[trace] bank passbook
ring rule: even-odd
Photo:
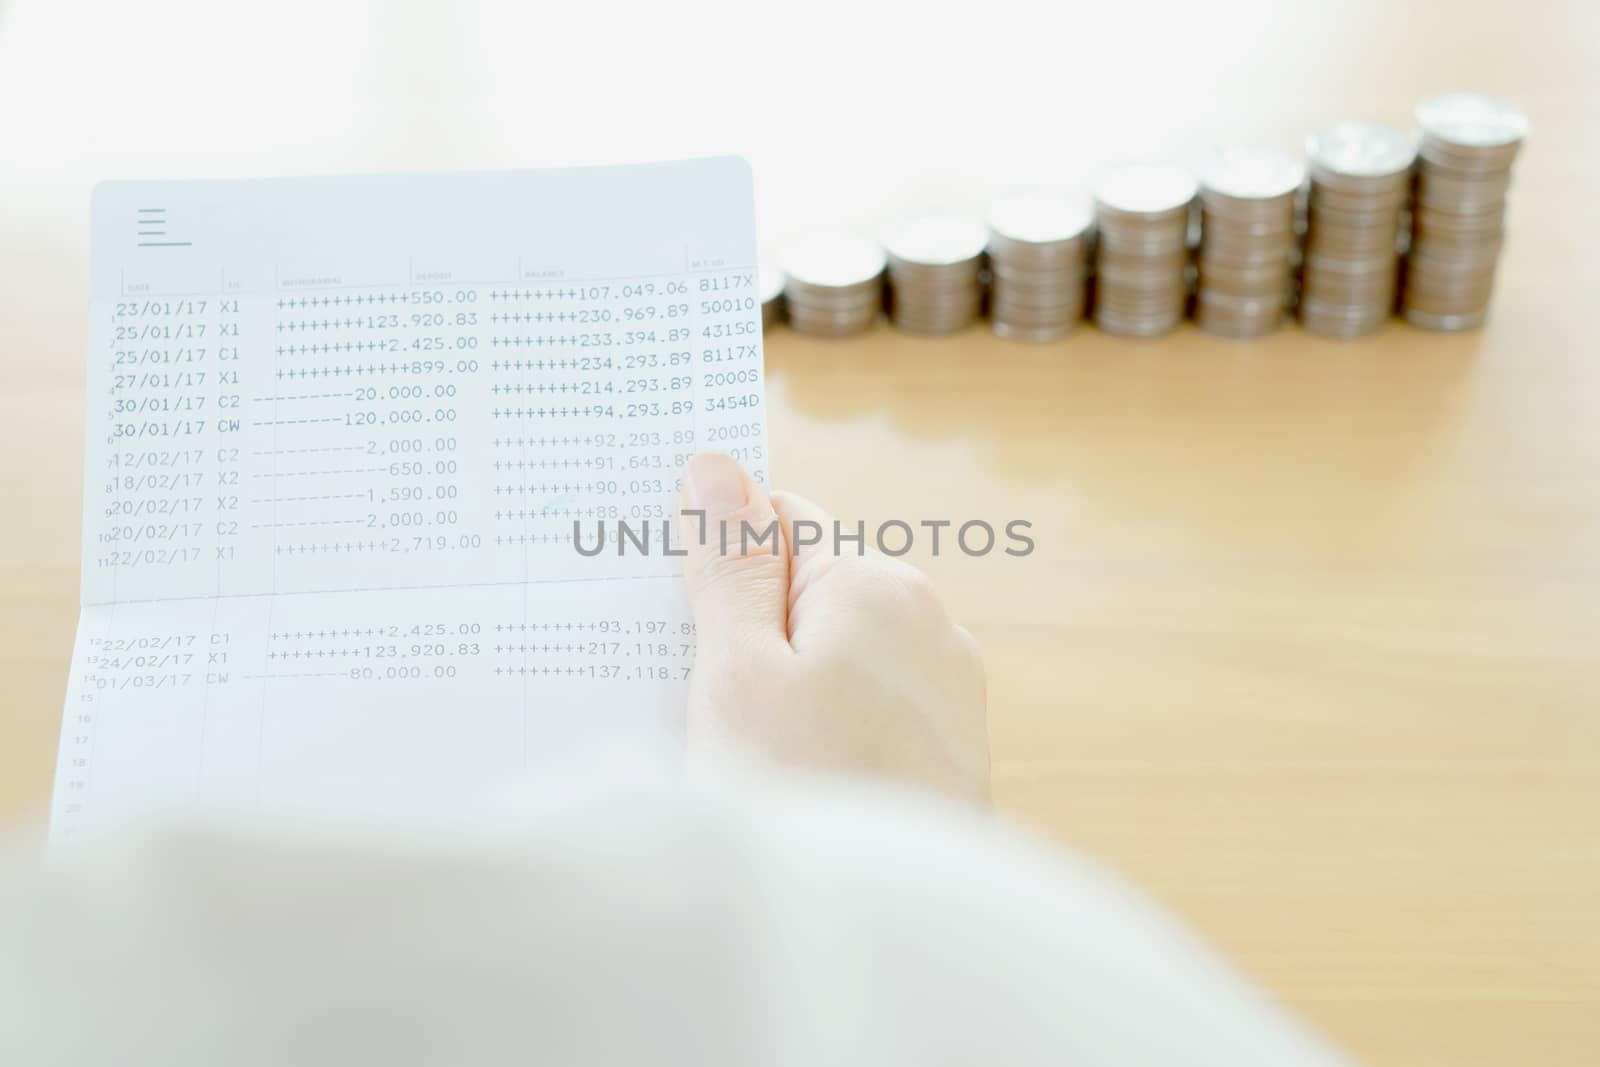
[[[682,713],[696,640],[665,531],[677,516],[680,470],[696,450],[728,451],[765,481],[767,452],[752,182],[743,160],[715,158],[648,165],[511,172],[101,184],[93,199],[81,612],[65,705],[52,814],[54,840],[152,805],[209,804],[426,810],[542,774],[574,746],[669,730]]]

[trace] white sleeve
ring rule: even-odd
[[[461,1064],[897,1065],[1328,1067],[1345,1062],[1147,905],[1097,871],[984,819],[922,797],[845,784],[734,776],[707,782],[655,775],[593,778],[587,785],[509,801],[496,821],[379,828],[346,822],[180,820],[36,869],[14,863],[0,887],[0,1063],[47,1065]]]

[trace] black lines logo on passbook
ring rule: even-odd
[[[138,247],[186,247],[192,245],[192,241],[169,239],[171,235],[168,222],[168,213],[166,207],[141,207],[136,209],[136,231]]]

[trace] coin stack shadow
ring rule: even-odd
[[[1180,168],[1158,164],[1128,164],[1110,170],[1095,184],[1094,197],[1098,232],[1093,319],[1104,332],[1127,337],[1152,337],[1172,331],[1184,318],[1188,303],[1189,226],[1196,185],[1193,178]]]
[[[1031,195],[1002,199],[992,205],[989,215],[989,252],[990,274],[989,315],[993,332],[1004,339],[1044,343],[1064,337],[1084,314],[1087,252],[1093,219],[1092,207],[1086,202],[1066,197]]]
[[[1476,94],[1448,94],[1424,100],[1415,110],[1421,136],[1411,243],[1402,284],[1402,307],[1408,323],[1428,329],[1459,330],[1480,326],[1487,315],[1499,253],[1503,245],[1506,196],[1511,181],[1511,168],[1526,134],[1527,119],[1509,103]]]
[[[1242,340],[1267,335],[1280,326],[1292,292],[1293,264],[1298,242],[1295,226],[1296,199],[1306,172],[1301,163],[1277,151],[1249,149],[1225,149],[1215,153],[1200,172],[1202,233],[1198,265],[1195,317],[1200,328],[1215,335]]]
[[[758,263],[757,274],[763,325],[764,330],[769,329],[778,323],[783,317],[783,295],[785,279],[782,271],[775,262],[763,256]]]
[[[1380,327],[1395,311],[1401,219],[1408,195],[1415,150],[1413,140],[1393,129],[1366,123],[1339,123],[1312,136],[1308,142],[1311,181],[1299,308],[1302,325],[1313,334],[1348,339],[1367,334]]]
[[[834,339],[849,337],[872,329],[883,308],[883,274],[885,263],[884,251],[874,242],[852,234],[823,232],[811,234],[785,247],[782,258],[784,303],[791,326],[798,333]]]
[[[974,218],[951,215],[924,215],[904,221],[890,230],[884,241],[888,262],[890,319],[898,329],[932,335],[952,334],[966,328],[976,320],[981,309],[983,260],[988,237],[987,227]]]

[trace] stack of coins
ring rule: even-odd
[[[782,313],[782,299],[784,287],[784,273],[775,263],[763,255],[758,265],[757,280],[762,312],[763,327],[769,328],[778,322]]]
[[[1084,312],[1087,248],[1094,213],[1088,201],[1061,196],[1031,195],[1001,199],[992,205],[989,216],[989,251],[991,282],[989,312],[993,331],[1003,338],[1037,342],[1053,341],[1067,335]]]
[[[785,302],[790,322],[796,332],[820,337],[843,338],[870,330],[883,308],[883,273],[886,260],[882,249],[874,242],[851,234],[826,232],[809,235],[785,247],[782,258]]]
[[[1307,173],[1301,162],[1272,150],[1224,149],[1213,154],[1200,172],[1202,235],[1198,267],[1196,318],[1200,327],[1210,333],[1237,339],[1260,337],[1278,328],[1291,296],[1293,260],[1297,245],[1295,225],[1296,197]]]
[[[926,334],[947,334],[957,332],[971,324],[979,314],[982,296],[981,273],[988,236],[987,228],[977,220],[962,216],[928,215],[908,220],[892,228],[885,239],[890,283],[890,316],[896,328]]]
[[[1387,127],[1355,122],[1337,124],[1314,135],[1308,141],[1311,177],[1306,248],[1303,264],[1300,315],[1307,330],[1329,337],[1353,338],[1376,330],[1394,312],[1401,213],[1408,197],[1415,147],[1411,138]]]
[[[1403,291],[1404,315],[1410,323],[1425,328],[1447,330],[1469,329],[1480,325],[1486,317],[1497,261],[1504,237],[1504,214],[1511,167],[1527,131],[1527,118],[1509,103],[1477,94],[1455,93],[1426,99],[1415,110],[1421,141],[1411,248],[1408,256]]]
[[[1197,187],[1193,177],[1180,168],[1158,164],[1127,164],[1108,171],[1095,186],[1094,197],[1099,233],[1096,262],[1095,321],[1102,330],[1122,336],[1149,337],[1169,332],[1183,319],[1187,306],[1188,234],[1191,210]]]

